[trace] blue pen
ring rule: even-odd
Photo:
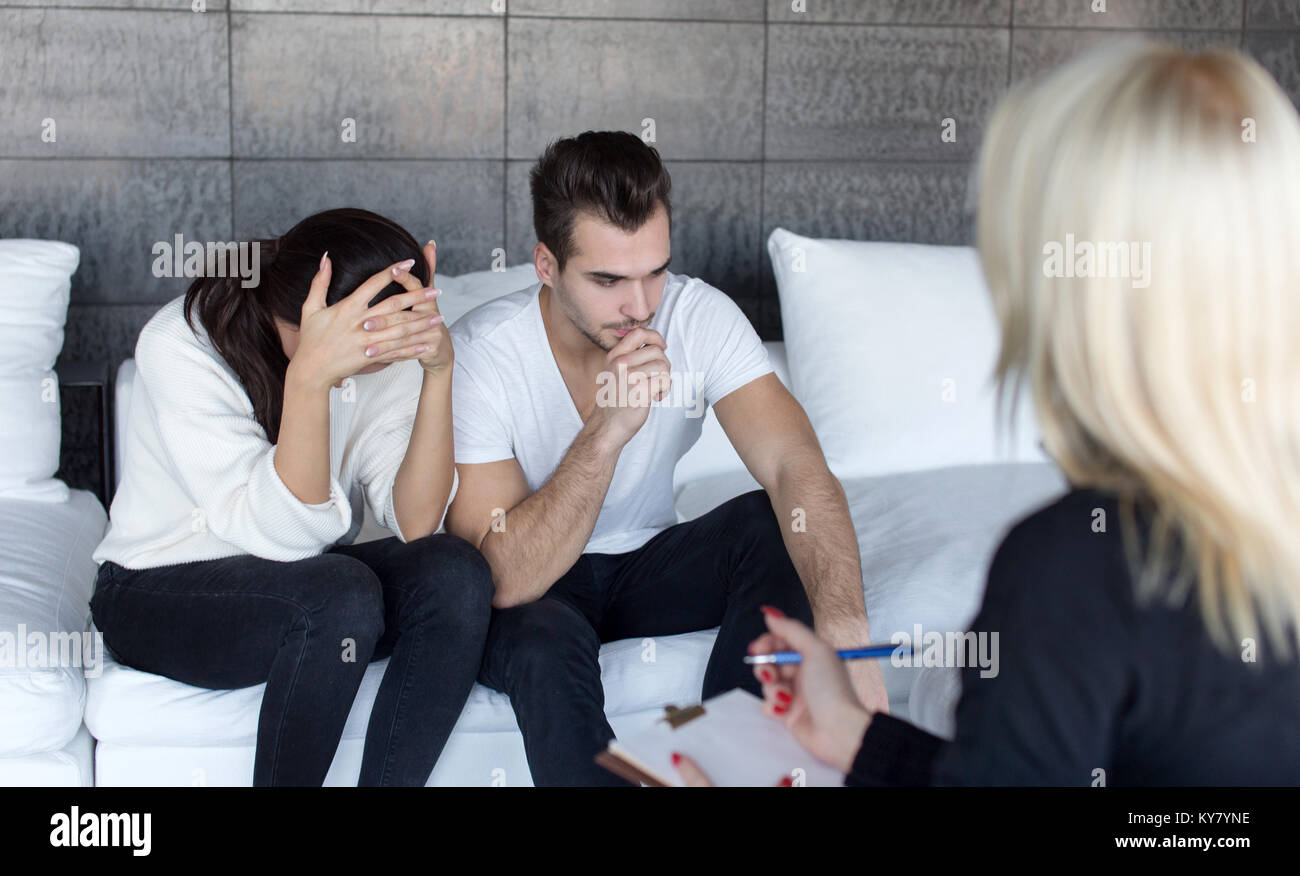
[[[844,660],[878,658],[888,657],[896,652],[905,653],[910,653],[914,650],[904,645],[883,645],[852,649],[842,649],[837,651],[837,655]],[[792,651],[784,651],[761,655],[748,655],[744,657],[744,662],[748,664],[789,664],[802,662],[802,654]]]

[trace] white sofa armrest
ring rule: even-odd
[[[922,729],[948,740],[955,737],[955,711],[961,692],[961,670],[956,667],[920,667],[909,693],[908,710],[911,722]]]
[[[123,470],[125,439],[125,432],[136,370],[134,358],[127,358],[120,365],[117,371],[113,393],[114,429],[114,464],[115,474],[113,488],[120,484]]]

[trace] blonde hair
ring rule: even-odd
[[[1133,41],[1074,60],[1039,83],[1018,87],[997,107],[982,149],[978,170],[977,244],[1003,337],[995,373],[1003,413],[1011,413],[1027,379],[1046,448],[1073,485],[1118,493],[1139,598],[1163,593],[1178,603],[1194,585],[1200,613],[1214,641],[1226,651],[1236,650],[1230,637],[1255,640],[1261,625],[1284,655],[1300,633],[1300,529],[1300,240],[1300,119],[1289,100],[1261,66],[1235,50],[1190,51]],[[1154,510],[1147,556],[1137,558],[1131,510],[1140,498]],[[1144,279],[1130,262],[1126,278],[1116,241],[1131,244],[1129,255],[1149,252]],[[1171,552],[1182,558],[1177,570],[1166,564]],[[1087,263],[1085,242],[1093,244],[1093,262]]]

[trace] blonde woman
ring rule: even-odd
[[[966,668],[951,744],[856,703],[834,652],[799,622],[775,616],[750,651],[800,650],[801,667],[758,668],[768,709],[818,756],[848,772],[847,784],[1300,785],[1300,667],[1296,655],[1300,586],[1300,261],[1294,238],[1300,226],[1300,120],[1287,97],[1259,65],[1236,51],[1199,53],[1139,43],[1075,61],[1034,86],[1017,90],[1000,106],[991,124],[980,163],[978,245],[1004,338],[996,373],[1006,399],[1028,382],[1047,448],[1069,479],[1073,491],[1014,527],[996,553],[974,632],[1000,633],[1001,672],[988,679]],[[705,778],[685,759],[681,771],[694,784]]]

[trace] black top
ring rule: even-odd
[[[1158,601],[1139,606],[1126,565],[1117,500],[1094,490],[1075,490],[1014,526],[994,556],[982,606],[970,629],[998,634],[998,674],[981,679],[979,666],[963,667],[954,741],[947,742],[890,715],[873,716],[845,785],[1300,785],[1300,665],[1293,650],[1282,660],[1261,632],[1254,663],[1215,647],[1197,609],[1195,593],[1179,608]],[[1139,509],[1137,530],[1145,540],[1149,510]],[[1094,531],[1095,509],[1105,510],[1105,532]]]

